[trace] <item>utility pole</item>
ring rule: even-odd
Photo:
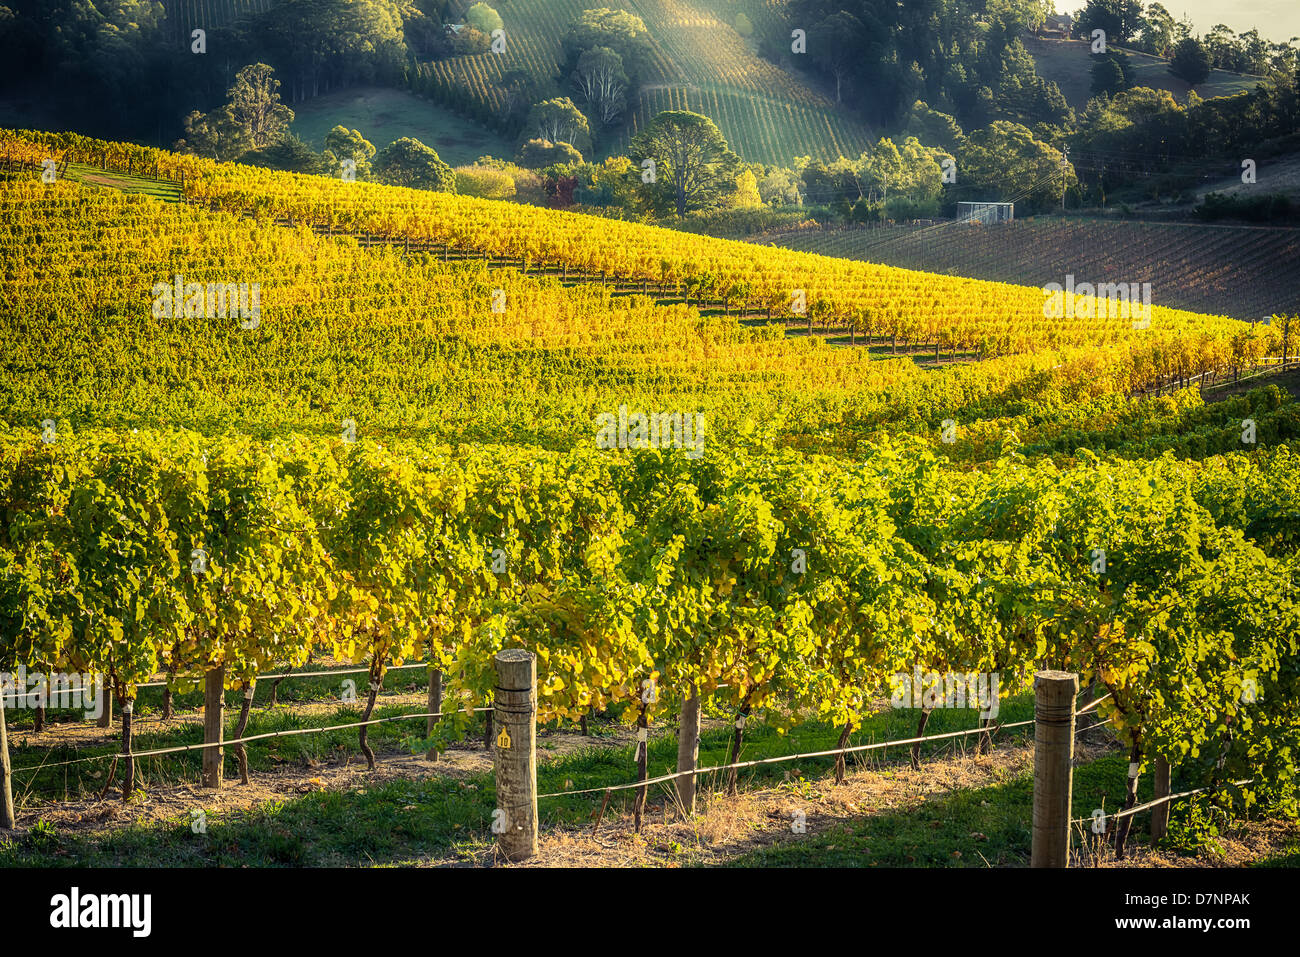
[[[1066,177],[1068,165],[1068,147],[1063,148],[1061,164],[1062,172],[1061,207],[1062,211],[1065,212]]]

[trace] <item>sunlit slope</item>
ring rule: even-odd
[[[596,283],[573,287],[479,264],[444,264],[435,257],[359,247],[352,239],[331,238],[106,190],[23,180],[0,184],[0,240],[7,275],[0,304],[6,346],[0,384],[0,417],[11,421],[150,422],[187,424],[209,431],[336,430],[343,417],[392,430],[467,430],[481,439],[516,437],[535,428],[564,431],[574,417],[585,430],[596,412],[625,403],[661,409],[721,409],[730,415],[756,402],[801,402],[925,376],[908,361],[873,361],[864,350],[834,350],[815,340],[786,339],[779,329],[745,329],[727,317],[701,317],[694,307],[654,305],[649,299],[618,297]],[[207,294],[207,283],[249,286],[242,312]],[[162,297],[179,282],[185,293],[169,316]],[[204,287],[191,315],[184,314],[191,283]]]
[[[857,155],[870,142],[867,127],[839,111],[831,100],[796,76],[756,56],[733,27],[734,16],[712,4],[675,0],[515,0],[496,5],[507,30],[505,52],[449,58],[420,66],[421,74],[434,83],[435,95],[444,96],[451,87],[463,90],[475,101],[493,110],[502,108],[502,77],[518,69],[547,82],[558,74],[563,61],[562,39],[581,11],[600,6],[628,10],[643,19],[654,50],[640,96],[630,103],[628,121],[616,148],[620,148],[654,114],[665,109],[690,109],[713,117],[734,150],[753,162],[789,163],[797,154],[832,159],[839,155]],[[473,1],[457,0],[451,9],[463,12]],[[559,78],[561,92],[570,94],[566,77]]]

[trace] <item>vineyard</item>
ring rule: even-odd
[[[732,148],[750,162],[785,163],[798,154],[831,160],[840,155],[857,156],[869,143],[868,131],[859,123],[838,114],[832,102],[794,76],[753,54],[735,31],[725,13],[688,0],[624,0],[606,5],[632,12],[643,19],[654,48],[641,94],[629,107],[628,123],[618,139],[606,145],[606,152],[619,152],[648,119],[663,109],[699,109],[715,121]],[[584,0],[514,0],[501,8],[507,39],[505,52],[456,57],[423,64],[412,82],[417,91],[451,103],[466,95],[478,111],[494,115],[503,108],[502,77],[518,69],[548,84],[555,80],[561,66],[563,38],[570,24],[589,6]],[[568,95],[566,78],[560,78],[561,94]],[[472,5],[461,1],[460,10]]]
[[[166,0],[163,4],[166,14],[164,28],[172,41],[188,47],[192,31],[198,27],[209,32],[232,25],[238,18],[264,12],[272,6],[275,0]]]
[[[885,230],[858,229],[785,231],[756,237],[755,242],[827,255],[945,274],[1030,285],[1061,281],[1068,272],[1085,279],[1152,283],[1152,301],[1180,309],[1233,316],[1247,321],[1300,309],[1300,294],[1291,278],[1300,262],[1300,229],[1030,218],[991,227],[958,223],[932,227],[902,227]]]
[[[242,742],[259,678],[324,660],[351,663],[364,674],[357,746],[372,769],[376,699],[394,669],[429,663],[429,708],[381,718],[427,724],[400,746],[419,755],[466,736],[502,689],[493,662],[504,648],[535,654],[538,722],[559,726],[607,713],[638,732],[671,726],[700,702],[729,717],[725,761],[736,763],[759,726],[791,733],[816,724],[842,729],[839,748],[870,720],[899,673],[997,674],[1009,702],[1044,668],[1077,672],[1110,736],[1137,769],[1168,762],[1180,787],[1210,788],[1223,806],[1293,815],[1300,682],[1300,473],[1294,451],[1300,406],[1274,386],[1213,403],[1189,388],[1168,396],[1129,397],[1149,384],[1256,366],[1281,354],[1281,328],[1156,306],[1148,328],[1122,317],[1048,318],[1039,288],[924,273],[505,203],[244,168],[62,134],[0,133],[3,358],[0,362],[0,668],[102,675],[122,720],[123,800],[137,789],[131,718],[141,688],[207,694],[205,747],[220,743],[223,690],[244,693],[235,739]],[[176,181],[183,203],[39,174],[44,158]],[[972,348],[980,361],[929,364],[896,352],[899,341]],[[849,328],[855,341],[834,346],[813,324]],[[650,775],[649,747],[637,745],[637,781]],[[220,785],[222,760],[215,750],[204,780]],[[29,746],[16,770],[41,773]],[[1136,807],[1137,772],[1122,801]],[[618,440],[601,444],[602,417]]]

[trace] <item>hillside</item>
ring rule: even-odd
[[[994,226],[948,223],[934,227],[857,230],[852,229],[783,231],[754,238],[753,242],[944,274],[1040,286],[1073,273],[1078,281],[1151,282],[1154,303],[1253,321],[1267,315],[1300,311],[1300,292],[1292,279],[1300,265],[1300,229],[1114,221],[1036,217]]]
[[[1090,98],[1091,66],[1090,43],[1083,40],[1057,40],[1026,35],[1022,41],[1035,60],[1036,72],[1045,79],[1056,83],[1070,106],[1077,110],[1083,108]],[[1135,74],[1134,86],[1171,91],[1180,102],[1186,102],[1190,87],[1186,82],[1169,73],[1167,60],[1145,53],[1125,49]],[[1203,99],[1231,95],[1254,88],[1262,78],[1216,70],[1194,90]]]
[[[1258,160],[1256,183],[1244,185],[1239,174],[1210,182],[1197,188],[1196,193],[1198,201],[1211,192],[1219,193],[1243,199],[1262,194],[1284,194],[1300,200],[1300,155],[1294,155]]]
[[[870,141],[869,130],[837,109],[828,98],[801,79],[759,58],[736,32],[720,4],[695,3],[688,0],[611,0],[606,6],[628,10],[644,20],[655,50],[640,98],[630,106],[627,126],[604,146],[605,154],[625,150],[628,138],[661,109],[691,109],[714,118],[732,148],[750,162],[787,163],[797,154],[832,159],[840,155],[858,155]],[[509,37],[505,53],[457,57],[424,65],[420,73],[432,79],[436,89],[452,86],[466,89],[475,100],[497,110],[501,105],[500,79],[512,70],[521,70],[548,82],[559,70],[562,40],[572,20],[592,5],[590,0],[503,0],[497,5]],[[471,2],[457,0],[452,9],[467,9]],[[567,95],[567,78],[560,84]]]
[[[412,137],[435,149],[443,160],[453,166],[472,163],[484,154],[502,157],[513,155],[514,147],[492,131],[410,92],[382,87],[358,87],[314,97],[295,105],[295,118],[290,130],[318,150],[323,149],[326,135],[335,126],[342,125],[349,129],[360,129],[378,150],[401,137]]]
[[[250,14],[264,12],[274,4],[276,0],[160,0],[166,12],[165,30],[174,41],[188,43],[192,30],[196,28],[203,28],[209,31],[227,26],[240,17]]]
[[[1128,760],[1139,734],[1156,755],[1210,741],[1203,754],[1182,756],[1169,790],[1217,787],[1227,772],[1257,783],[1259,818],[1293,787],[1299,405],[1272,386],[1208,405],[1193,385],[1275,355],[1278,329],[1156,306],[1146,328],[1110,314],[1052,317],[1035,287],[962,279],[450,194],[264,170],[75,135],[0,131],[0,659],[9,667],[107,674],[113,681],[101,727],[58,708],[21,710],[13,762],[22,832],[0,841],[0,863],[47,863],[73,830],[80,859],[115,864],[487,863],[514,835],[495,826],[501,807],[579,855],[617,832],[656,840],[671,816],[697,820],[679,791],[664,800],[650,784],[745,769],[699,793],[700,808],[735,811],[785,769],[796,821],[812,784],[867,803],[830,771],[852,741],[873,757],[851,772],[895,787],[923,770],[968,808],[955,827],[930,822],[934,808],[911,808],[910,835],[870,837],[872,862],[1020,864],[1033,859],[1028,752],[1007,754],[1043,718],[1028,699],[1035,673],[1066,665],[1081,688],[1062,697],[1087,744],[1059,756],[1086,786],[1079,801],[1135,802],[1139,762]],[[899,676],[935,673],[986,676],[961,702],[895,696]],[[747,864],[846,861],[798,832]],[[272,842],[230,838],[252,799],[277,821]],[[515,756],[546,816],[501,799]],[[1222,735],[1225,717],[1243,713],[1243,662],[1268,711]],[[513,689],[496,668],[504,660],[527,660],[528,686]],[[932,363],[894,354],[899,339],[935,345]],[[941,345],[977,345],[978,361],[940,361]],[[806,298],[807,335],[784,331]],[[847,323],[856,340],[840,347],[825,333]],[[186,823],[212,811],[211,840]],[[1014,802],[985,786],[996,778],[1020,795]],[[101,813],[112,786],[126,812]],[[696,701],[708,724],[680,718]],[[1097,840],[1082,860],[1110,860]],[[237,763],[240,783],[227,774],[223,746]],[[88,805],[104,828],[78,823]]]

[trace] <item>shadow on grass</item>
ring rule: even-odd
[[[283,802],[267,802],[253,810],[207,816],[206,833],[193,833],[189,820],[131,827],[93,835],[68,834],[39,823],[27,836],[0,843],[0,866],[260,867],[265,866],[358,866],[407,863],[432,855],[444,856],[459,843],[477,843],[488,839],[494,797],[489,783],[433,777],[422,781],[392,780],[352,792],[321,791]]]
[[[188,819],[132,826],[82,835],[38,821],[27,835],[0,844],[0,866],[381,866],[474,856],[490,843],[495,790],[490,773],[464,777],[382,781],[350,791],[322,791],[263,804],[254,809],[208,815],[205,834],[193,834]],[[868,816],[734,858],[729,866],[1011,866],[1026,864],[1031,843],[1032,777],[1027,773],[1000,785],[933,796],[910,810]],[[633,748],[592,745],[539,765],[538,786],[542,794],[628,783],[634,779]],[[785,735],[764,724],[748,729],[742,760],[834,748],[840,730],[822,722],[807,722]],[[1087,817],[1093,807],[1114,808],[1123,790],[1128,762],[1116,753],[1075,769],[1074,817]],[[355,747],[355,731],[274,740],[269,748],[249,748],[254,770],[284,759]],[[543,798],[539,808],[542,827],[587,823],[601,805],[604,792]],[[826,756],[745,769],[741,786],[779,783],[794,768],[807,780],[829,774],[834,759]],[[869,717],[852,744],[909,737],[915,732],[916,711],[894,710]],[[650,776],[673,770],[677,750],[673,734],[661,734],[650,742]],[[725,763],[730,729],[723,727],[703,733],[700,766]],[[927,730],[931,735],[972,726],[972,711],[934,712]],[[1029,716],[1033,702],[1024,694],[1004,703],[1000,718],[1007,723]],[[262,728],[300,721],[286,712],[268,712],[258,720]],[[404,733],[397,724],[377,726],[393,754]],[[635,790],[614,792],[607,814],[629,809]],[[906,747],[895,747],[880,756],[891,765],[906,764]],[[922,747],[922,755],[933,755],[954,746],[947,740]],[[199,737],[198,727],[174,731],[173,737]],[[1132,839],[1143,841],[1145,824],[1137,825]],[[1149,775],[1138,795],[1144,800],[1150,789]],[[652,807],[664,802],[662,791],[650,801]],[[720,776],[701,785],[723,785]]]
[[[1002,784],[929,796],[914,808],[866,816],[819,832],[794,837],[734,858],[722,866],[741,867],[987,867],[1028,866],[1032,841],[1033,789],[1032,773],[1027,771]],[[1103,804],[1113,810],[1126,782],[1127,759],[1118,752],[1075,767],[1072,817],[1085,818]],[[1130,845],[1146,842],[1145,819],[1139,819],[1129,837]],[[1139,800],[1149,799],[1151,786],[1149,780],[1139,786]],[[1071,845],[1077,850],[1082,839],[1076,828]]]

